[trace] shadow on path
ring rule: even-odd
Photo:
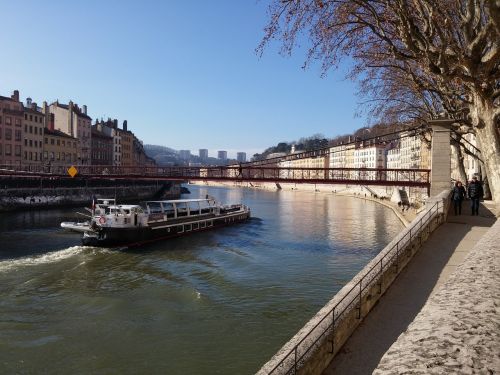
[[[422,247],[369,314],[359,326],[324,372],[325,375],[336,374],[372,374],[384,354],[406,329],[420,311],[435,288],[437,284],[441,284],[445,275],[450,273],[449,267],[453,268],[457,265],[450,258],[458,256],[457,261],[461,262],[468,252],[495,221],[495,215],[482,205],[481,216],[449,216],[448,221],[437,229]]]

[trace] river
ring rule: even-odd
[[[80,246],[79,235],[61,231],[59,222],[73,218],[75,209],[51,210],[0,214],[0,373],[144,374],[253,374],[289,339],[344,285],[402,229],[402,225],[390,209],[373,202],[330,194],[293,191],[268,191],[244,188],[189,187],[192,199],[210,194],[225,203],[243,202],[252,208],[252,219],[245,223],[217,230],[157,243],[138,249],[121,251]]]

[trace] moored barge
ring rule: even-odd
[[[114,200],[99,200],[93,211],[92,217],[87,229],[83,231],[82,244],[92,246],[136,246],[146,243],[190,234],[196,232],[208,230],[245,221],[250,217],[250,208],[243,204],[227,205],[222,205],[214,199],[209,197],[205,199],[188,199],[144,202],[143,205],[117,205]]]

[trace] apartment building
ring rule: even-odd
[[[33,102],[31,98],[27,98],[24,108],[24,118],[23,122],[24,126],[23,139],[23,164],[28,165],[41,165],[43,162],[43,146],[44,138],[45,116],[41,109]]]
[[[385,168],[386,164],[386,158],[385,151],[386,145],[377,143],[369,142],[363,142],[354,149],[354,168]]]
[[[102,165],[109,166],[113,165],[113,137],[107,134],[102,131],[102,125],[96,124],[91,127],[91,165]]]
[[[84,104],[82,108],[70,101],[68,105],[62,104],[57,101],[50,105],[49,109],[50,113],[54,114],[54,124],[55,130],[58,130],[70,136],[78,139],[77,164],[88,165],[91,163],[91,119],[87,114],[87,108]]]
[[[112,157],[112,165],[117,166],[122,166],[122,144],[121,133],[118,128],[118,120],[116,119],[112,120],[108,118],[108,120],[98,122],[96,119],[96,125],[98,126],[98,130],[113,138]]]
[[[19,91],[15,90],[11,97],[0,96],[0,165],[15,166],[19,166],[23,163],[22,153],[23,131],[22,125],[24,117],[24,110],[23,105],[19,100]]]
[[[78,140],[58,130],[53,129],[53,125],[49,125],[49,127],[44,129],[43,161],[44,165],[47,169],[48,172],[55,173],[66,173],[67,169],[72,165],[77,164]]]

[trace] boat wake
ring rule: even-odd
[[[8,271],[14,269],[22,267],[27,267],[58,262],[72,257],[82,253],[98,249],[82,246],[74,246],[69,248],[33,256],[24,257],[16,259],[11,259],[0,261],[0,272]],[[100,249],[97,251],[101,251],[104,249]]]

